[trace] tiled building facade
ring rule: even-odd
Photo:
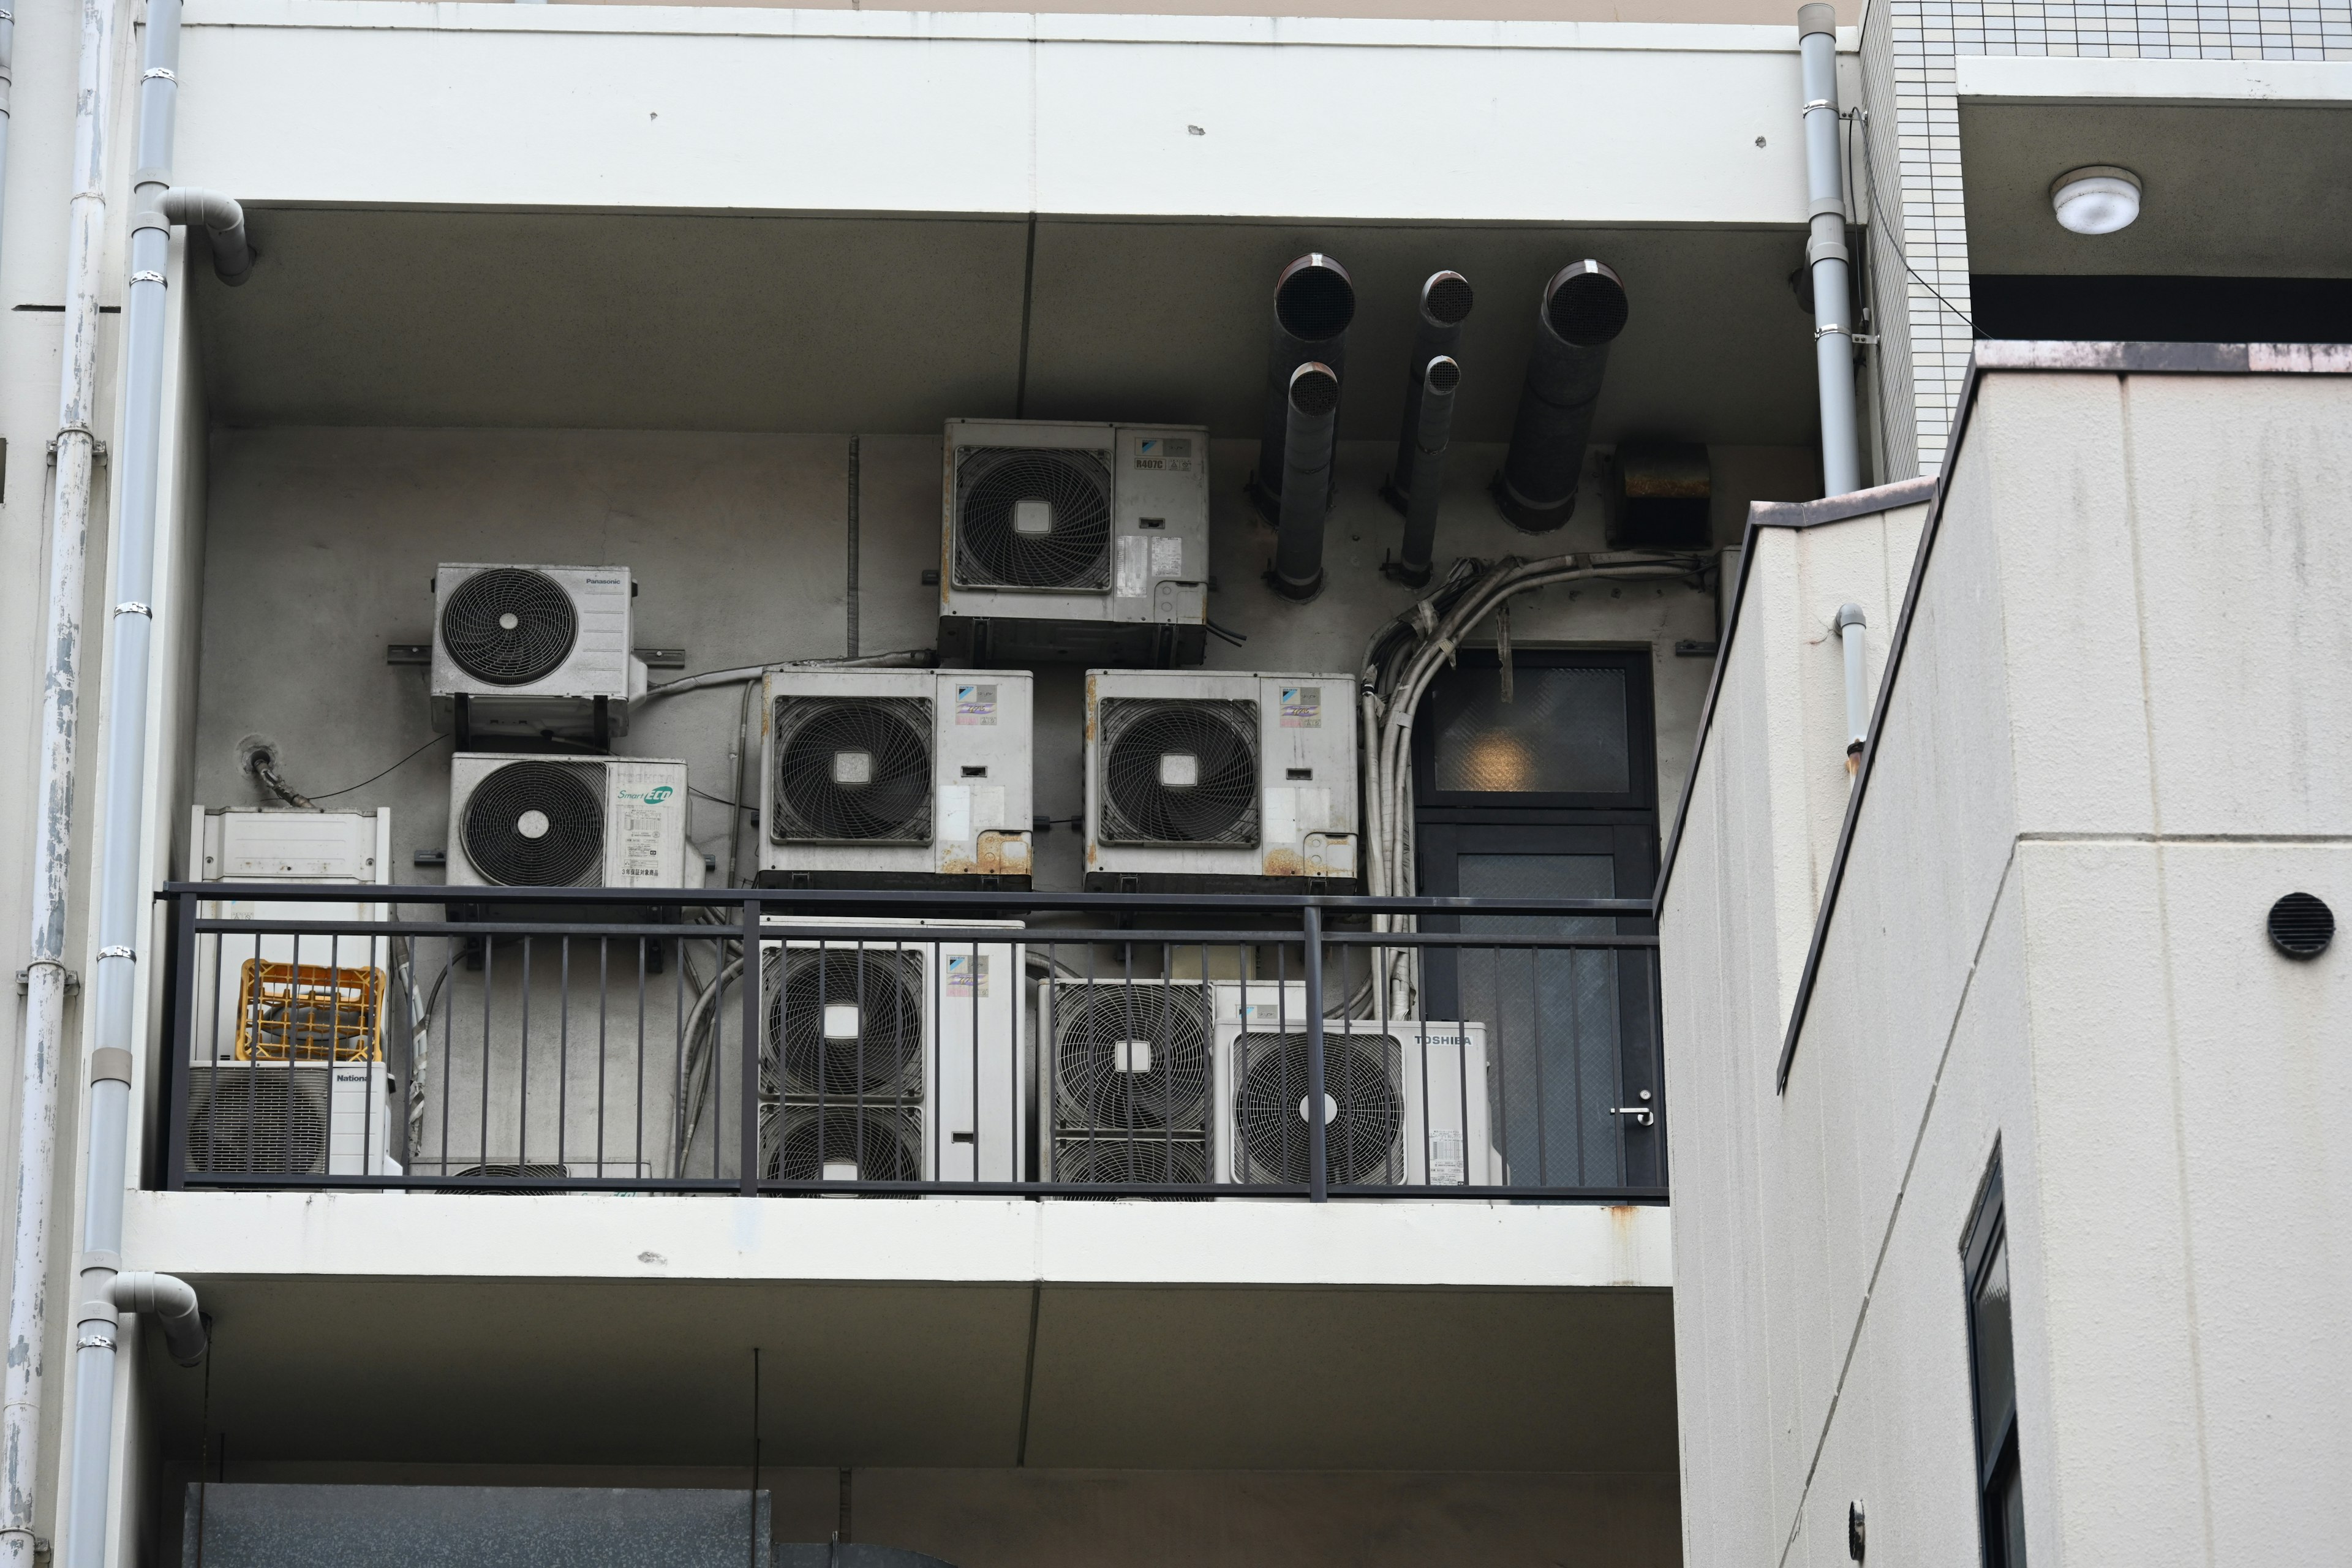
[[[1938,471],[1974,334],[1953,63],[1961,55],[2293,60],[2352,60],[2352,3],[2231,5],[2211,0],[2102,4],[2095,0],[1879,0],[1869,9],[1862,41],[1868,152],[1855,158],[1854,176],[1874,185],[1874,208],[1900,214],[1899,222],[1873,225],[1871,262],[1875,291],[1871,330],[1881,334],[1874,388],[1886,412],[1879,478],[1891,479]]]

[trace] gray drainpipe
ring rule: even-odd
[[[1825,496],[1843,495],[1861,489],[1852,325],[1844,320],[1850,310],[1843,177],[1835,68],[1835,9],[1829,4],[1807,4],[1800,11],[1804,132],[1810,203],[1807,258],[1812,288]]]

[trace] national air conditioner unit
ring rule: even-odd
[[[759,1143],[762,1180],[1009,1182],[1022,1179],[1026,1126],[1020,1044],[1026,1026],[1024,949],[1002,935],[1019,921],[864,921],[867,927],[907,927],[904,942],[845,941],[789,934],[814,922],[781,917],[762,922],[776,936],[761,942]]]
[[[1490,1136],[1486,1026],[1481,1023],[1327,1018],[1323,1025],[1327,1181],[1330,1186],[1501,1185],[1500,1163]],[[1310,1175],[1309,1046],[1303,984],[1217,983],[1213,1094],[1218,1116],[1216,1181],[1246,1184],[1304,1184]]]
[[[701,885],[702,859],[686,846],[687,766],[677,760],[554,755],[460,754],[452,758],[446,880],[449,887],[608,887],[666,889]]]
[[[599,746],[627,732],[630,703],[646,689],[646,668],[631,648],[633,582],[626,567],[444,563],[437,568],[430,689],[436,729],[456,731],[458,750],[469,749],[478,738],[556,734],[590,739]]]
[[[1349,890],[1359,885],[1355,681],[1351,676],[1099,670],[1087,673],[1086,731],[1087,889],[1117,891],[1251,889]]]
[[[1056,977],[1041,988],[1041,1037],[1048,1059],[1040,1076],[1041,1121],[1047,1133],[1041,1167],[1044,1180],[1066,1184],[1207,1184],[1212,1180],[1212,1053],[1213,1032],[1212,992],[1197,980],[1076,979]]]
[[[386,937],[257,932],[201,935],[195,958],[184,1133],[189,1173],[299,1176],[400,1174],[408,1158],[407,1122],[384,1047],[398,1039],[394,992],[400,955]],[[193,810],[190,843],[195,879],[227,883],[349,885],[351,900],[318,902],[247,899],[230,885],[197,906],[202,920],[360,922],[386,920],[388,908],[363,896],[391,860],[390,812],[383,810],[205,809]]]
[[[1205,650],[1209,510],[1207,430],[1201,426],[1151,426],[1008,420],[950,420],[946,426],[940,646],[943,658],[961,663],[1097,662],[1151,667],[1197,666]]]
[[[761,886],[832,888],[1028,887],[1031,871],[1031,677],[1024,671],[775,670],[766,676],[760,809],[763,833],[759,879]]]

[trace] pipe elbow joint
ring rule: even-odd
[[[247,236],[241,204],[225,193],[201,187],[173,186],[162,194],[157,208],[169,222],[204,227],[209,239],[215,275],[230,287],[239,286],[249,277],[256,257]]]
[[[1859,605],[1850,602],[1842,605],[1837,613],[1836,625],[1841,633],[1850,627],[1862,627],[1867,625],[1864,610]]]
[[[112,1303],[117,1309],[153,1316],[163,1333],[166,1346],[175,1362],[185,1367],[201,1363],[208,1347],[208,1337],[194,1287],[172,1275],[142,1271],[131,1271],[114,1275],[110,1287]]]

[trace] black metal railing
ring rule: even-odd
[[[421,888],[204,883],[169,885],[159,896],[169,928],[160,1163],[164,1186],[1143,1197],[1470,1196],[1656,1203],[1666,1195],[1655,938],[1647,900]]]

